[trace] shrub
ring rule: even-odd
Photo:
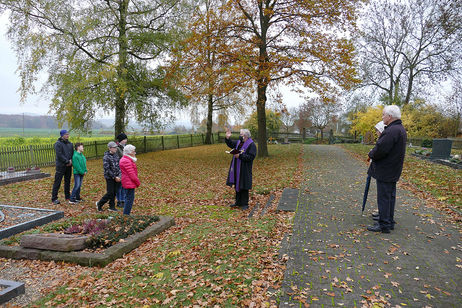
[[[430,139],[424,139],[422,142],[421,146],[423,147],[432,148],[432,142],[434,142]]]
[[[131,216],[119,215],[114,217],[100,233],[95,234],[91,236],[87,244],[89,248],[93,249],[109,247],[117,243],[121,240],[135,233],[142,231],[152,223],[159,220],[159,217],[155,216],[139,215]]]

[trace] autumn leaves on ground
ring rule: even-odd
[[[158,236],[151,238],[132,252],[103,268],[89,268],[68,264],[36,261],[0,259],[0,270],[6,266],[21,268],[27,279],[27,286],[38,288],[44,297],[33,304],[51,306],[141,306],[153,304],[161,306],[215,306],[261,306],[271,302],[271,291],[279,287],[282,279],[284,266],[278,255],[279,244],[283,234],[290,228],[291,214],[275,213],[275,207],[284,187],[298,187],[301,177],[301,145],[284,146],[276,145],[269,147],[270,157],[254,161],[254,186],[251,195],[251,209],[258,204],[260,209],[267,203],[271,192],[277,196],[270,211],[260,218],[258,210],[252,219],[247,218],[249,211],[232,210],[227,206],[234,201],[234,190],[224,185],[231,158],[224,145],[220,144],[138,155],[138,166],[142,185],[136,192],[133,214],[145,214],[168,215],[175,217],[176,225]],[[0,200],[5,204],[64,210],[66,217],[96,211],[94,204],[105,192],[101,160],[88,161],[89,173],[85,178],[82,189],[84,204],[51,206],[50,201],[51,178],[0,187]],[[54,174],[53,168],[43,170]],[[64,200],[61,187],[60,200]]]

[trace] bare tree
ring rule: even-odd
[[[414,94],[416,81],[422,83],[426,80],[434,82],[454,71],[461,68],[460,61],[462,5],[457,0],[410,0],[406,1],[384,0],[373,0],[364,10],[359,23],[362,33],[357,41],[357,46],[360,57],[360,68],[363,86],[372,86],[382,90],[382,97],[387,104],[394,104],[407,105]]]
[[[281,114],[280,118],[281,122],[281,127],[284,131],[286,133],[287,139],[290,132],[294,126],[294,123],[296,119],[297,112],[295,108],[288,109],[285,107],[281,110]]]
[[[324,129],[328,126],[328,124],[337,118],[336,114],[338,106],[334,102],[330,101],[324,101],[319,98],[309,98],[306,103],[302,105],[301,109],[305,110],[307,118],[311,123],[313,127],[319,130],[321,134],[321,141],[323,138],[323,133]]]
[[[299,130],[302,135],[302,139],[306,139],[306,128],[310,127],[312,126],[311,122],[309,118],[309,111],[306,104],[305,104],[298,106],[297,113],[297,117],[295,121],[295,124]]]
[[[456,138],[459,132],[462,127],[462,84],[460,78],[456,78],[452,80],[452,90],[450,94],[446,98],[446,104],[445,108],[447,113],[454,121],[454,135]]]

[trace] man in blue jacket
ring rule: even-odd
[[[377,198],[379,213],[379,218],[378,223],[367,228],[370,231],[388,233],[394,229],[394,215],[396,195],[396,183],[399,179],[402,171],[406,148],[407,135],[401,120],[401,113],[399,107],[395,105],[385,106],[382,115],[382,120],[386,126],[383,132],[379,138],[374,148],[370,151],[368,155],[372,162],[368,172],[369,175],[376,179],[377,185]]]
[[[58,199],[58,192],[63,178],[64,176],[64,189],[65,197],[68,201],[70,197],[70,187],[72,172],[72,168],[73,144],[69,140],[69,132],[64,129],[60,131],[60,137],[54,145],[55,152],[56,158],[56,170],[55,177],[52,190],[52,197],[51,199],[54,204],[60,204],[60,201]]]

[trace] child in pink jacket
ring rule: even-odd
[[[126,190],[126,194],[123,215],[130,215],[135,195],[135,190],[140,184],[136,163],[137,158],[136,157],[135,146],[129,144],[124,147],[123,152],[124,156],[120,159],[119,164],[122,174],[122,187]]]

